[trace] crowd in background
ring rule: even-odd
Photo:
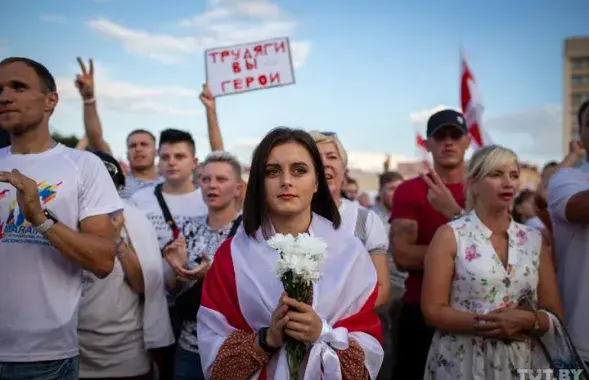
[[[562,320],[582,361],[589,361],[589,335],[583,325],[589,316],[586,293],[589,210],[589,167],[585,159],[589,143],[589,107],[586,101],[578,111],[581,140],[572,142],[564,161],[545,164],[537,190],[520,190],[520,164],[515,151],[497,145],[482,147],[466,162],[470,138],[464,115],[451,109],[436,112],[427,122],[427,144],[434,163],[418,177],[407,179],[385,166],[374,203],[348,173],[348,155],[336,132],[276,128],[268,132],[254,151],[247,184],[242,180],[242,164],[225,148],[215,100],[205,83],[200,98],[206,112],[210,154],[200,160],[191,132],[166,128],[157,136],[145,129],[132,129],[126,140],[128,169],[113,157],[99,115],[93,63],[79,60],[80,72],[74,80],[82,100],[84,137],[75,150],[52,140],[48,122],[59,101],[54,78],[42,64],[25,58],[8,58],[0,63],[0,147],[0,211],[0,370],[0,379],[211,379],[288,378],[284,342],[288,337],[308,343],[306,370],[311,377],[331,379],[520,379],[518,369],[543,368],[534,361],[538,338],[554,333]],[[276,233],[297,235],[308,231],[324,239],[330,248],[323,276],[305,303],[284,295],[280,281],[272,275],[277,256],[264,241]]]

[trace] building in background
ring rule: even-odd
[[[563,153],[568,152],[568,146],[570,141],[579,137],[579,128],[576,115],[580,106],[585,100],[589,100],[589,37],[576,37],[566,39],[564,45],[564,60],[563,64],[564,70],[563,116]]]

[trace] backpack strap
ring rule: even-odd
[[[162,191],[163,183],[159,183],[161,184],[156,185],[154,191],[156,198],[165,220],[167,225],[172,229],[173,240],[176,240],[180,234],[180,230],[176,224],[167,205],[163,196]]]
[[[227,238],[233,237],[236,233],[238,228],[241,223],[242,219],[242,214],[240,214],[233,222],[232,226],[230,230]]]

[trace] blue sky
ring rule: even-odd
[[[0,56],[18,55],[30,57],[46,64],[58,80],[61,102],[51,126],[62,133],[82,133],[81,103],[72,83],[77,72],[76,56],[95,58],[99,108],[106,136],[117,155],[125,155],[124,137],[134,128],[146,128],[156,133],[169,126],[191,131],[197,139],[201,157],[208,151],[205,120],[197,94],[205,77],[203,49],[274,37],[290,36],[297,65],[296,85],[219,98],[218,111],[226,146],[246,161],[254,143],[273,126],[284,125],[338,132],[351,155],[352,165],[368,169],[379,167],[385,152],[399,159],[416,157],[415,130],[423,130],[428,111],[440,105],[458,106],[459,48],[464,47],[485,105],[484,126],[494,141],[515,149],[526,160],[538,163],[562,156],[562,61],[563,39],[568,36],[589,35],[589,4],[586,0],[454,1],[416,0],[412,1],[372,0],[358,1],[242,0],[57,0],[4,7],[0,38]],[[222,9],[228,11],[225,18],[212,17]]]

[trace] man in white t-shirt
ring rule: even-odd
[[[146,188],[138,191],[129,199],[130,203],[145,213],[155,228],[160,250],[173,241],[178,238],[183,227],[187,223],[196,221],[198,217],[207,213],[207,207],[204,202],[201,189],[197,189],[192,180],[192,174],[197,164],[194,140],[188,132],[172,129],[162,131],[159,141],[159,159],[165,180],[163,184],[152,188]],[[172,379],[175,348],[171,347],[160,352],[163,356],[161,360],[161,378]],[[155,192],[159,190],[173,220],[173,226],[165,217]],[[179,333],[180,323],[174,315],[174,308],[169,308],[175,332]],[[164,267],[164,278],[172,271],[166,261],[162,260]],[[173,306],[173,297],[168,295],[169,306]]]
[[[162,195],[179,229],[181,229],[185,222],[207,213],[207,208],[204,202],[201,189],[197,189],[192,180],[192,173],[198,163],[195,154],[195,144],[191,135],[187,132],[171,129],[161,132],[159,147],[159,157],[165,180],[161,188]],[[161,249],[174,239],[173,232],[169,225],[167,224],[155,194],[155,187],[151,187],[138,190],[128,201],[145,213],[155,228]]]
[[[0,128],[10,133],[12,146],[0,149],[0,290],[0,380],[77,379],[77,313],[82,284],[82,268],[101,278],[107,276],[113,269],[116,246],[113,227],[109,216],[122,208],[121,201],[105,167],[97,157],[90,153],[68,148],[54,141],[49,134],[49,119],[59,101],[54,78],[43,65],[25,58],[9,58],[0,62]]]
[[[585,362],[589,362],[589,331],[586,324],[589,316],[589,162],[585,161],[578,167],[563,168],[553,176],[548,185],[547,194],[547,201],[553,228],[555,256],[559,289],[564,308],[565,324],[570,334],[571,338],[581,357]],[[589,150],[589,101],[585,101],[579,110],[578,117],[581,140],[585,150]]]

